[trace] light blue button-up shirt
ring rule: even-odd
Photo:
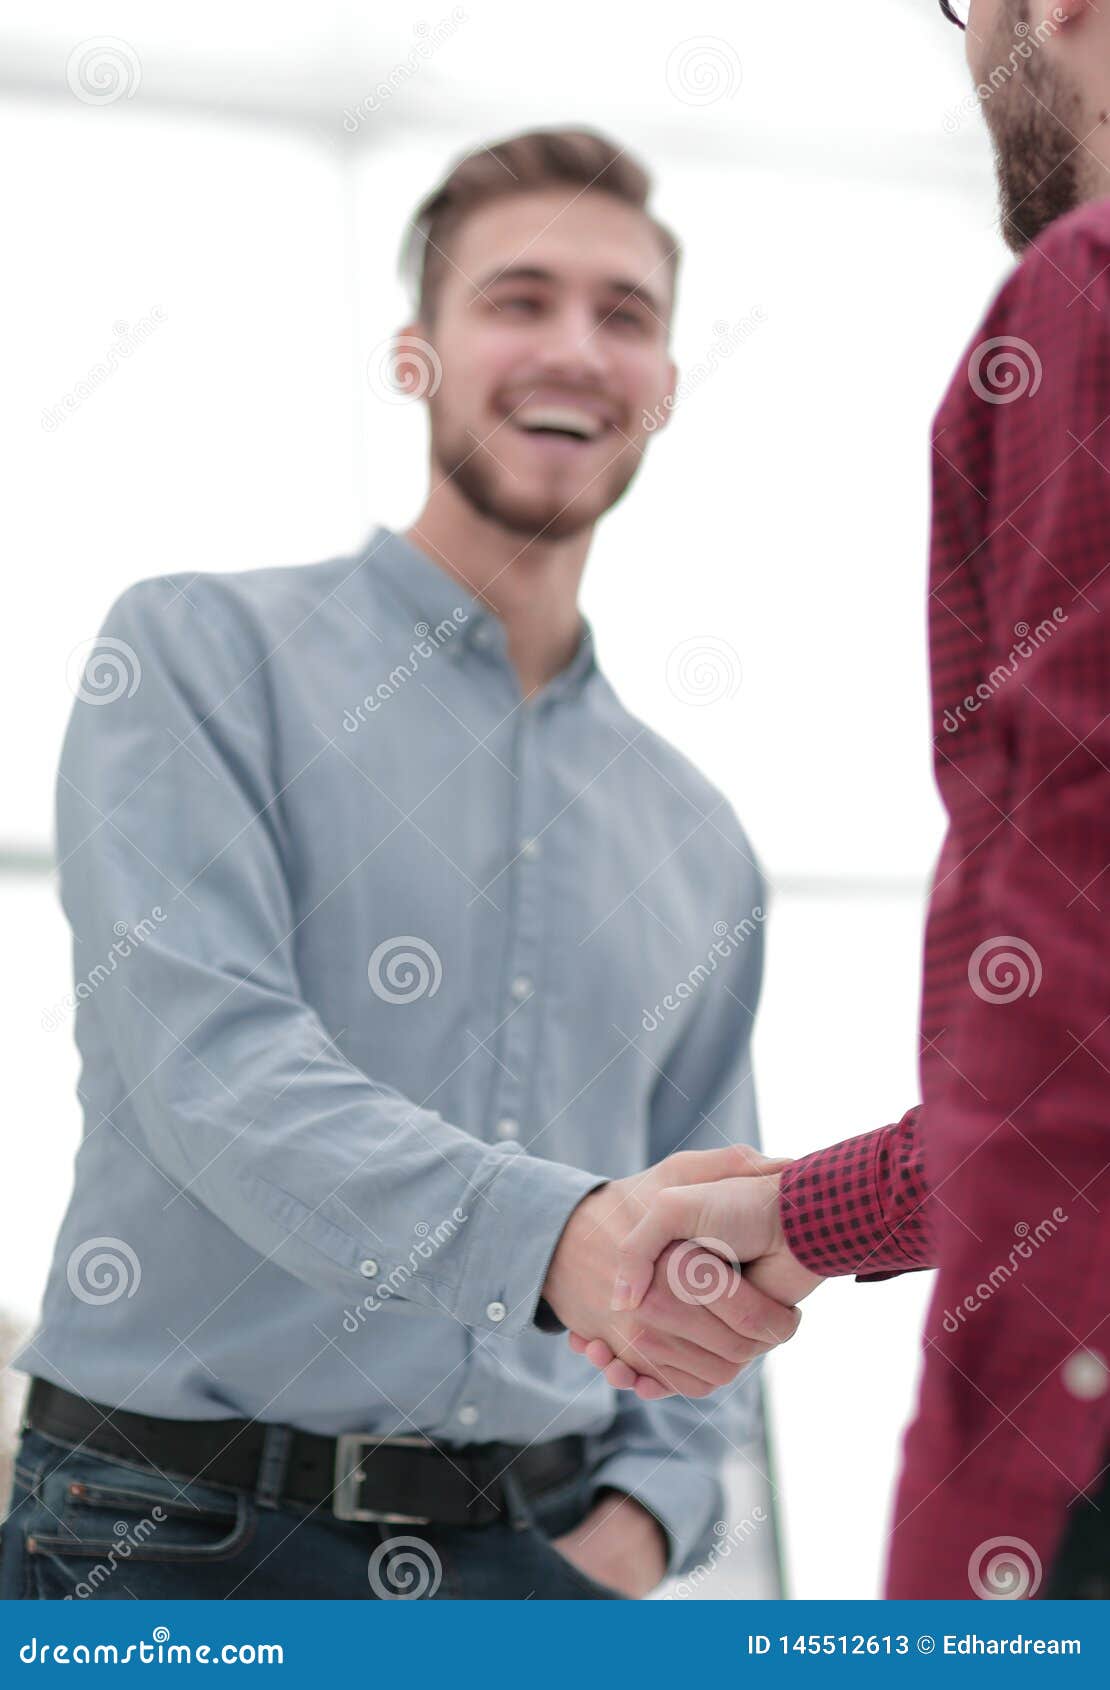
[[[449,1445],[605,1433],[599,1482],[638,1495],[669,1529],[677,1567],[699,1551],[720,1508],[720,1460],[754,1434],[758,1397],[750,1378],[703,1401],[619,1399],[599,1374],[535,1322],[546,1267],[570,1211],[599,1181],[635,1172],[673,1151],[757,1137],[748,1045],[761,971],[763,890],[746,840],[727,802],[678,754],[626,711],[598,669],[588,629],[569,667],[525,704],[497,620],[409,542],[380,529],[364,553],[319,565],[143,580],[115,604],[84,670],[61,758],[57,811],[61,896],[73,933],[84,1133],[38,1330],[16,1364],[103,1404],[182,1419],[252,1417],[321,1432],[423,1433]]]

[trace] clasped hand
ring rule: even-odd
[[[772,1161],[745,1146],[715,1151],[677,1153],[644,1173],[603,1185],[580,1203],[565,1227],[543,1287],[547,1301],[568,1328],[571,1347],[603,1371],[611,1384],[649,1401],[675,1394],[699,1398],[730,1382],[753,1359],[792,1337],[801,1317],[795,1305],[821,1282],[790,1254],[779,1219],[779,1179],[786,1162]]]

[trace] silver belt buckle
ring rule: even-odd
[[[428,1441],[420,1437],[381,1438],[364,1434],[341,1434],[336,1439],[334,1482],[331,1504],[333,1515],[339,1520],[394,1523],[429,1524],[431,1518],[400,1513],[377,1511],[361,1506],[359,1501],[361,1484],[366,1475],[361,1464],[365,1455],[371,1450],[386,1446],[411,1446],[428,1447]]]

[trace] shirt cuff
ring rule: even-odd
[[[614,1454],[603,1462],[592,1475],[593,1490],[613,1489],[633,1497],[656,1518],[668,1537],[668,1576],[680,1573],[697,1554],[708,1550],[711,1522],[722,1519],[724,1492],[719,1481],[662,1446],[657,1453],[639,1450]]]
[[[469,1243],[453,1313],[467,1327],[503,1337],[517,1337],[533,1326],[550,1262],[570,1214],[587,1194],[607,1181],[582,1169],[534,1157],[516,1146],[515,1153],[502,1152],[491,1180],[475,1193],[469,1220]]]
[[[852,1274],[866,1278],[881,1278],[931,1265],[924,1206],[927,1193],[917,1151],[914,1112],[900,1124],[853,1138],[796,1160],[782,1172],[780,1190],[780,1212],[785,1239],[792,1254],[810,1271],[828,1277]]]

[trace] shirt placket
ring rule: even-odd
[[[497,1034],[492,1042],[493,1078],[488,1096],[485,1134],[502,1148],[525,1155],[527,1142],[540,1125],[532,1119],[538,1090],[536,1070],[541,1048],[543,995],[542,947],[544,937],[542,807],[541,708],[523,705],[514,714],[509,764],[514,777],[505,843],[506,865],[501,881],[507,897],[507,928],[494,1005]],[[452,1417],[452,1432],[461,1427],[470,1440],[481,1443],[486,1390],[499,1388],[500,1370],[486,1372],[480,1343],[474,1343],[468,1359],[464,1386]],[[511,1311],[494,1301],[485,1312],[494,1326]]]
[[[501,986],[499,1051],[491,1100],[491,1128],[496,1141],[524,1149],[537,1125],[529,1116],[536,1093],[535,1071],[540,1049],[542,1002],[543,887],[541,866],[544,842],[539,838],[542,773],[539,746],[540,719],[536,708],[523,706],[516,719],[511,763],[515,777],[506,876],[509,898],[509,924]]]

